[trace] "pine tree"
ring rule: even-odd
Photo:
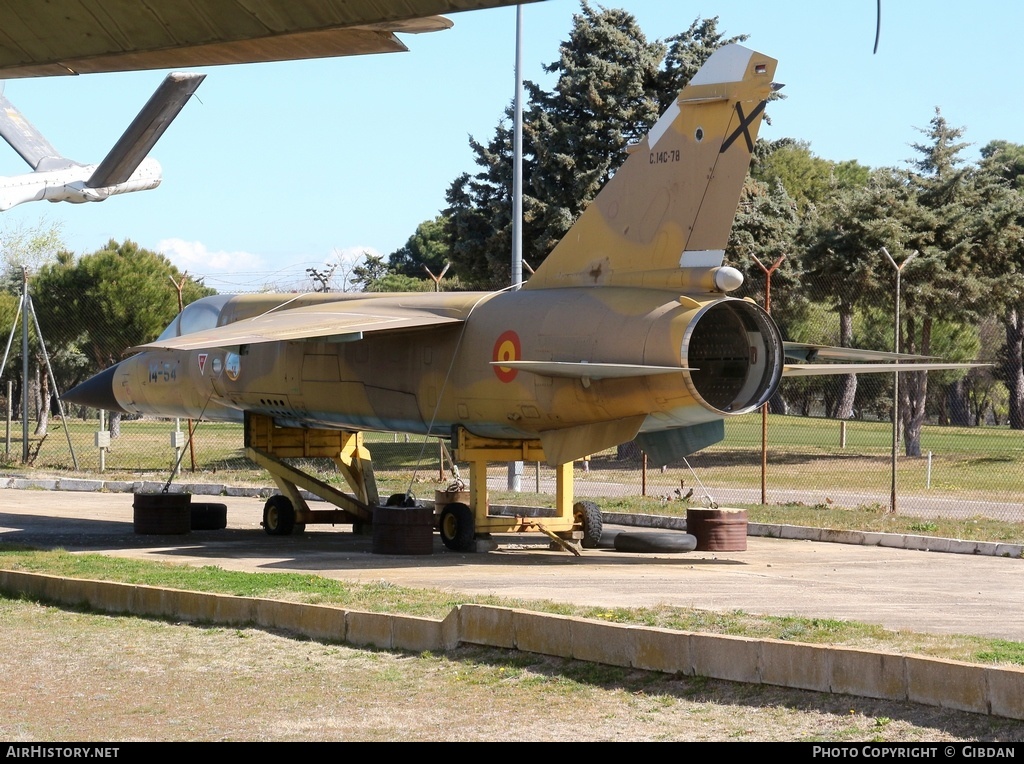
[[[42,268],[32,287],[48,297],[36,305],[42,334],[56,345],[77,344],[93,362],[93,372],[104,369],[121,360],[128,348],[154,340],[178,312],[177,293],[172,282],[180,284],[181,274],[164,256],[138,246],[135,242],[110,240],[104,248],[76,260],[72,254],[63,251],[55,262]],[[214,291],[193,281],[187,281],[183,290],[183,301],[187,304]],[[114,435],[119,424],[119,415],[111,414],[111,430]]]
[[[937,320],[963,321],[974,316],[983,292],[983,284],[971,266],[971,233],[976,196],[971,181],[971,169],[964,166],[960,153],[969,145],[961,140],[965,129],[951,127],[937,108],[928,128],[920,130],[927,140],[913,145],[919,156],[910,163],[913,170],[908,176],[908,184],[914,196],[914,203],[906,208],[907,217],[901,223],[909,233],[904,244],[907,251],[916,250],[918,255],[903,274],[903,316],[901,352],[929,355],[933,352],[932,335]],[[921,456],[921,430],[926,414],[928,379],[927,371],[902,374],[900,386],[900,400],[906,455]]]
[[[528,106],[524,110],[524,214],[523,229],[524,257],[532,268],[538,266],[625,159],[627,146],[647,133],[663,109],[717,47],[744,37],[724,38],[717,30],[717,19],[695,21],[688,30],[664,43],[648,41],[632,15],[622,10],[595,9],[584,1],[557,60],[545,68],[558,78],[551,92],[527,81]],[[507,286],[510,273],[512,188],[512,138],[509,109],[489,143],[470,140],[479,172],[458,177],[448,188],[445,214],[453,267],[464,284],[487,287]]]
[[[995,374],[1008,388],[1008,418],[1011,429],[1024,429],[1024,146],[1003,141],[993,141],[981,150],[982,160],[976,177],[978,200],[973,239],[975,245],[971,261],[986,280],[988,292],[1001,316],[1005,339]]]
[[[660,42],[648,42],[633,16],[623,10],[595,10],[584,2],[567,41],[561,45],[559,60],[544,69],[559,76],[553,91],[547,94],[531,83],[528,87],[532,104],[524,135],[528,135],[537,159],[529,184],[540,235],[531,242],[530,253],[536,264],[551,250],[625,159],[627,146],[643,137],[659,116],[657,93],[659,66],[667,50]]]

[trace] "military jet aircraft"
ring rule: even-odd
[[[14,106],[3,94],[0,82],[0,134],[33,169],[32,173],[16,176],[0,177],[0,212],[29,201],[65,201],[75,203],[102,201],[114,195],[157,188],[162,181],[162,172],[159,163],[147,155],[204,79],[206,75],[190,73],[173,73],[168,75],[100,164],[85,165],[62,156],[49,142]]]
[[[724,420],[756,410],[775,393],[783,376],[893,371],[892,361],[921,360],[881,353],[785,343],[770,316],[752,301],[728,296],[743,283],[740,271],[723,265],[723,257],[777,62],[737,44],[715,51],[522,289],[483,293],[217,295],[189,304],[154,343],[69,392],[65,399],[104,409],[159,416],[246,420],[247,453],[261,457],[289,499],[269,507],[265,520],[269,532],[313,519],[294,487],[309,481],[265,456],[279,444],[278,456],[312,455],[309,444],[331,432],[394,431],[452,437],[462,458],[474,460],[472,508],[461,505],[442,519],[442,537],[452,548],[465,548],[474,533],[497,529],[486,503],[486,460],[543,459],[560,467],[559,517],[543,521],[523,516],[500,529],[545,527],[566,533],[589,518],[563,494],[574,460],[636,438],[656,465],[673,461],[724,438]],[[364,503],[376,503],[375,489],[365,481],[369,459],[357,441],[332,441],[320,455],[347,453],[348,478]],[[913,369],[950,368],[943,364],[915,363]],[[814,358],[848,363],[805,363]]]

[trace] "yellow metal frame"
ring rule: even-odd
[[[271,417],[246,412],[245,419],[245,455],[268,471],[280,490],[291,502],[296,511],[296,523],[360,523],[372,521],[372,507],[380,503],[370,455],[359,432],[277,427]],[[298,469],[283,462],[283,458],[331,458],[355,495],[349,495]],[[310,510],[300,491],[300,487],[340,508],[336,510]]]
[[[372,523],[372,507],[379,505],[379,496],[370,454],[360,432],[280,427],[269,416],[247,413],[245,417],[245,455],[268,471],[282,493],[293,503],[297,523]],[[582,539],[582,529],[573,512],[574,494],[573,462],[556,466],[556,507],[553,514],[542,516],[528,507],[502,507],[504,514],[492,514],[488,496],[487,469],[489,462],[540,462],[546,459],[539,440],[502,440],[478,437],[458,427],[455,442],[455,459],[470,463],[470,508],[474,514],[474,531],[479,534],[527,532],[541,532],[562,540]],[[284,458],[331,458],[355,495],[347,494],[284,462]],[[310,510],[299,489],[306,490],[339,508],[335,510]]]
[[[462,428],[457,428],[454,457],[459,461],[470,462],[470,507],[474,513],[475,531],[479,533],[543,532],[556,534],[562,538],[583,538],[573,513],[574,493],[573,463],[559,464],[556,468],[556,513],[552,516],[541,517],[516,513],[514,506],[510,515],[494,515],[490,513],[487,483],[487,467],[489,462],[527,461],[532,462],[546,461],[540,440],[502,440],[477,437]]]

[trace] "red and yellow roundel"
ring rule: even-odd
[[[496,362],[507,361],[516,361],[522,357],[520,340],[516,332],[510,330],[502,333],[496,340],[493,351],[492,360]],[[494,370],[499,380],[505,383],[511,382],[517,375],[518,369],[495,365]]]

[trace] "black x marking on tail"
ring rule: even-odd
[[[745,116],[740,103],[736,102],[736,110],[740,120],[740,124],[736,129],[726,140],[720,149],[720,153],[727,151],[735,140],[742,134],[747,144],[748,152],[753,153],[754,146],[748,128],[751,124],[761,113],[765,109],[766,101],[761,101],[749,116]]]

